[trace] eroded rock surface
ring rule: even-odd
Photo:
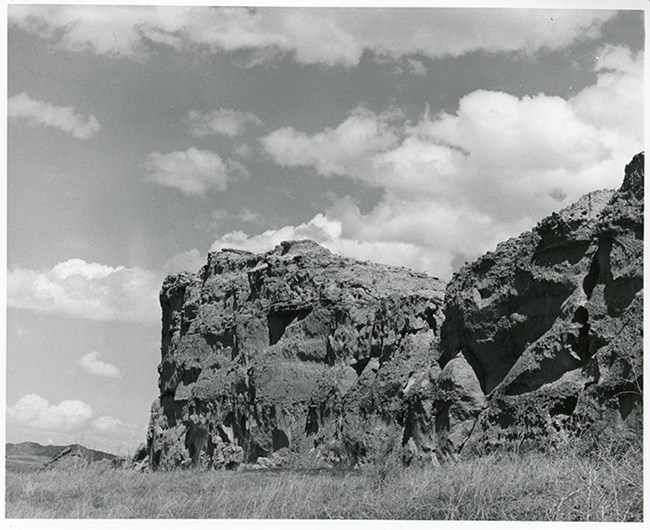
[[[507,441],[524,440],[537,444],[563,435],[570,428],[594,434],[607,430],[629,430],[632,434],[640,432],[641,418],[643,291],[643,154],[639,154],[626,168],[625,178],[621,190],[590,193],[571,206],[542,220],[532,231],[498,245],[496,250],[465,266],[455,274],[447,288],[441,343],[441,364],[461,354],[472,367],[488,399],[474,431],[474,445],[499,445]]]
[[[232,250],[209,254],[207,263],[197,274],[183,273],[168,277],[162,286],[162,361],[159,367],[160,398],[153,404],[147,444],[150,466],[203,465],[209,467],[308,465],[361,465],[381,460],[396,451],[404,463],[434,463],[470,448],[487,448],[526,442],[539,446],[553,445],[571,433],[591,435],[614,433],[640,437],[641,421],[643,290],[643,157],[641,153],[626,167],[624,183],[618,191],[594,191],[572,205],[542,220],[533,230],[498,245],[496,250],[461,268],[446,287],[440,280],[404,269],[341,258],[310,241],[286,241],[264,255]]]
[[[160,297],[163,312],[162,357],[159,382],[160,398],[153,406],[149,437],[151,462],[154,466],[204,463],[212,467],[232,467],[242,462],[277,465],[300,454],[323,463],[350,465],[374,460],[413,436],[423,436],[411,426],[409,397],[417,394],[428,381],[429,368],[435,363],[434,348],[442,321],[443,283],[435,278],[403,269],[344,259],[309,241],[289,241],[262,255],[232,250],[209,254],[208,262],[197,275],[184,273],[166,278]]]

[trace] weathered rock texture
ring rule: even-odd
[[[640,436],[642,370],[643,154],[628,164],[621,190],[594,192],[540,222],[532,231],[510,240],[456,273],[447,288],[437,279],[402,269],[342,258],[309,241],[287,241],[262,256],[231,249],[209,255],[207,264],[196,274],[183,273],[166,278],[160,296],[163,313],[160,397],[153,405],[147,442],[151,466],[200,465],[231,468],[243,462],[260,466],[324,464],[357,465],[384,459],[391,452],[406,462],[433,462],[472,447],[483,448],[528,441],[537,445],[553,444],[569,433],[628,433]]]
[[[604,191],[590,193],[571,206],[542,220],[532,231],[498,245],[496,249],[456,272],[447,288],[445,303],[445,319],[441,335],[441,365],[462,358],[471,366],[486,400],[473,428],[472,444],[485,447],[515,441],[534,443],[551,442],[571,431],[594,435],[618,432],[640,435],[641,419],[643,295],[643,154],[639,154],[627,166],[623,185],[618,192]],[[478,411],[480,392],[474,383],[471,391]]]
[[[430,382],[429,368],[434,362],[434,343],[442,323],[443,282],[433,278],[403,269],[344,259],[309,241],[287,241],[263,256],[229,249],[209,255],[207,265],[197,274],[183,274],[167,277],[160,296],[163,311],[162,362],[159,368],[160,399],[153,406],[149,437],[150,458],[153,466],[203,463],[213,467],[231,467],[243,462],[275,466],[290,456],[311,452],[312,460],[349,465],[374,460],[414,436],[422,448],[432,429],[419,425],[408,400]]]

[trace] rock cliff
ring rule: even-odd
[[[245,462],[269,465],[312,451],[313,460],[348,465],[370,461],[401,445],[404,437],[427,437],[430,430],[412,424],[408,397],[429,380],[429,367],[435,362],[432,354],[442,321],[443,281],[403,269],[342,258],[310,241],[288,241],[262,256],[230,249],[208,255],[208,262],[198,274],[180,274],[166,278],[160,296],[163,313],[162,362],[159,368],[160,399],[153,406],[149,437],[150,456],[153,467],[202,463],[212,467],[229,467]]]
[[[614,433],[640,436],[642,395],[643,269],[643,230],[644,156],[639,153],[626,168],[623,185],[617,192],[601,191],[588,194],[572,205],[542,220],[532,231],[498,245],[496,250],[461,268],[447,286],[445,302],[445,321],[441,331],[441,365],[461,357],[471,366],[482,391],[473,386],[475,394],[486,396],[484,408],[477,417],[472,443],[483,447],[517,441],[531,444],[550,443],[570,432],[596,437]]]
[[[286,241],[264,255],[229,249],[209,254],[207,263],[197,274],[183,273],[167,277],[162,287],[162,361],[159,367],[160,397],[153,404],[147,443],[151,467],[199,465],[215,468],[249,465],[364,465],[396,454],[403,462],[436,462],[470,448],[490,448],[512,443],[553,444],[574,432],[597,435],[611,431],[638,436],[641,427],[643,242],[643,154],[629,163],[621,190],[590,193],[571,206],[542,220],[532,231],[498,245],[496,250],[461,268],[446,287],[440,280],[404,269],[345,259],[309,241]]]

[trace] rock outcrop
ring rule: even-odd
[[[162,288],[162,361],[159,367],[160,398],[153,405],[147,445],[151,467],[194,465],[231,468],[243,463],[264,467],[283,465],[364,465],[397,453],[404,463],[432,462],[455,455],[469,447],[487,448],[516,443],[551,445],[571,433],[600,435],[612,431],[638,436],[641,427],[643,268],[643,154],[637,155],[628,166],[621,190],[590,193],[571,206],[542,220],[532,231],[498,245],[496,250],[461,268],[446,287],[440,280],[404,269],[351,260],[333,254],[311,241],[287,241],[263,255],[229,249],[209,254],[207,263],[197,274],[183,273],[167,277]]]
[[[232,467],[244,462],[274,466],[300,454],[310,456],[315,462],[350,465],[372,461],[414,436],[422,448],[431,430],[414,424],[410,398],[430,384],[430,367],[435,364],[435,342],[441,325],[444,282],[412,271],[339,257],[310,241],[288,241],[262,256],[230,249],[208,255],[208,262],[197,275],[185,273],[166,278],[160,296],[163,311],[162,362],[159,368],[160,399],[153,405],[148,444],[152,466],[203,464],[212,467]]]
[[[617,192],[601,191],[588,194],[572,205],[542,220],[532,231],[498,245],[496,250],[465,266],[454,275],[447,288],[445,303],[445,320],[441,334],[441,364],[452,362],[460,356],[471,366],[487,399],[473,431],[473,444],[485,447],[516,441],[539,445],[577,431],[597,436],[604,432],[630,432],[632,436],[640,433],[641,421],[643,294],[643,154],[639,154],[627,166],[623,185]]]
[[[125,463],[124,459],[111,454],[93,450],[77,444],[64,447],[60,452],[53,456],[39,468],[40,470],[59,469],[81,468],[93,465],[107,468],[112,467],[116,468],[121,466]]]

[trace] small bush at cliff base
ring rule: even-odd
[[[264,471],[180,471],[140,473],[129,470],[98,469],[92,466],[79,470],[54,470],[36,473],[7,473],[6,516],[10,518],[300,518],[471,520],[622,521],[642,521],[642,452],[640,447],[628,447],[624,453],[602,450],[587,457],[580,457],[568,450],[553,454],[495,454],[430,469],[399,469],[393,466],[358,470]]]

